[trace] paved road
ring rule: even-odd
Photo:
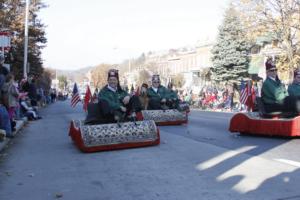
[[[233,134],[228,131],[229,125],[230,120],[234,113],[221,113],[200,111],[194,110],[189,118],[189,126],[173,127],[161,127],[164,131],[185,137],[201,142],[207,143],[228,149],[236,150],[242,147],[252,147],[251,151],[247,151],[247,154],[254,156],[258,156],[263,157],[268,159],[281,160],[289,160],[296,165],[300,167],[300,154],[297,152],[300,152],[300,139],[281,138],[267,137],[239,136],[239,134]]]
[[[228,133],[228,124],[231,114],[193,111],[190,117],[190,123],[186,126],[161,127],[161,142],[160,146],[86,154],[82,153],[75,148],[67,134],[69,122],[72,118],[83,118],[81,106],[74,110],[69,107],[69,102],[65,101],[51,105],[42,111],[44,119],[30,123],[13,141],[9,148],[1,155],[0,166],[0,200],[39,200],[53,199],[88,200],[129,200],[133,199],[144,200],[152,199],[167,200],[184,200],[215,199],[219,200],[238,199],[300,199],[299,183],[300,179],[299,164],[299,140],[290,140],[279,138],[269,138],[242,136],[235,136]]]

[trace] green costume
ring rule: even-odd
[[[178,108],[179,100],[178,96],[176,92],[168,89],[163,86],[159,86],[157,91],[156,93],[152,87],[147,90],[147,95],[149,98],[149,109],[163,109],[167,108],[168,109],[173,108],[171,109]],[[166,107],[164,108],[162,107],[161,102],[162,99],[166,99]]]
[[[300,97],[300,84],[298,83],[291,83],[293,84],[289,85],[288,90],[289,95],[291,96],[295,96]]]
[[[168,98],[169,99],[175,100],[174,99],[178,100],[179,99],[176,91],[175,91],[171,89],[168,90],[168,96],[167,94]]]
[[[159,86],[157,92],[154,91],[152,87],[150,87],[147,91],[147,95],[150,99],[151,100],[158,101],[160,102],[163,98],[167,99],[169,98],[169,94],[167,88],[166,88],[163,86]]]
[[[102,88],[100,92],[99,91],[98,99],[102,99],[107,101],[109,105],[112,110],[116,110],[120,109],[121,106],[123,106],[122,101],[124,98],[125,97],[129,95],[127,92],[121,89],[119,89],[115,92],[108,88],[108,86],[104,86],[106,87]]]
[[[262,99],[264,103],[269,104],[283,104],[285,97],[289,96],[288,95],[288,93],[283,85],[280,80],[274,80],[268,77],[264,82],[262,88]]]

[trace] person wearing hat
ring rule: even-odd
[[[159,75],[153,75],[152,78],[152,85],[147,91],[147,95],[149,99],[149,103],[148,108],[150,110],[170,109],[169,108],[166,104],[167,104],[167,100],[169,96],[169,94],[167,88],[166,88],[160,84],[160,80]]]
[[[278,78],[276,66],[274,65],[272,61],[268,60],[266,63],[267,78],[264,82],[262,88],[262,94],[261,94],[264,105],[266,112],[270,113],[273,112],[280,112],[293,114],[298,114],[300,111],[300,102],[298,97],[290,95],[289,97],[288,91],[285,88],[285,87]]]
[[[126,120],[130,114],[141,111],[141,106],[137,96],[131,96],[125,91],[120,87],[118,71],[114,69],[110,69],[108,73],[108,78],[107,80],[108,84],[102,88],[98,95],[98,103],[102,117],[105,119],[107,123],[122,121]]]
[[[298,69],[294,71],[294,78],[293,83],[288,86],[288,90],[289,96],[291,96],[300,97],[300,70]]]
[[[169,94],[169,98],[170,98],[175,101],[177,101],[179,99],[177,93],[177,92],[173,87],[173,85],[171,81],[168,85],[167,90],[168,88]]]
[[[169,107],[174,109],[178,108],[179,104],[179,98],[177,92],[173,87],[173,85],[171,81],[168,85],[167,90],[168,88],[168,93],[167,106],[169,106]]]
[[[288,95],[288,93],[284,86],[279,79],[277,73],[277,69],[274,63],[273,63],[269,58],[265,64],[266,69],[267,77],[263,84],[261,98],[262,96],[262,101],[264,104],[265,109],[267,113],[274,112],[280,112],[284,110],[285,99]]]

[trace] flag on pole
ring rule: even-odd
[[[243,104],[247,106],[249,110],[254,108],[255,94],[255,92],[253,86],[249,80],[245,85],[245,82],[243,81],[242,80],[241,85],[240,100],[241,104]]]
[[[86,113],[88,105],[88,104],[91,100],[92,95],[90,90],[89,86],[87,86],[86,93],[85,93],[83,108]]]
[[[248,97],[248,85],[249,84],[245,83],[246,82],[242,80],[241,82],[240,91],[240,103],[242,104],[246,104]]]
[[[79,92],[78,91],[77,85],[75,82],[73,89],[71,101],[71,106],[73,107],[77,106],[76,105],[80,100]]]
[[[252,81],[251,84],[249,82],[248,98],[247,103],[246,105],[248,106],[248,110],[252,110],[252,112],[255,108],[255,100],[256,96],[255,89]]]

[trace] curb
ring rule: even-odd
[[[16,120],[16,129],[13,133],[14,136],[18,134],[18,133],[24,126],[28,121],[28,120],[25,116],[24,118],[20,120]],[[2,141],[0,141],[0,152],[2,152],[5,148],[11,139],[9,138],[4,138],[4,140]]]

